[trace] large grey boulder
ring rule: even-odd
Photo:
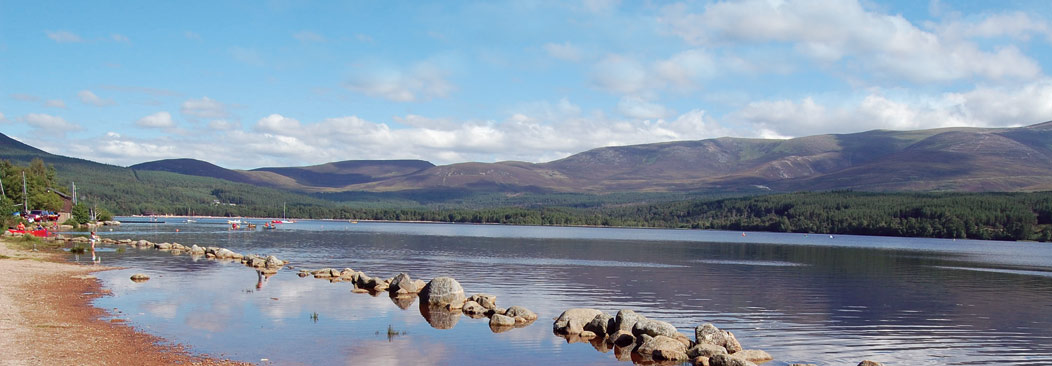
[[[504,315],[514,318],[515,322],[520,324],[531,323],[538,318],[537,314],[521,306],[511,306],[505,311]]]
[[[154,245],[155,248],[161,250],[167,250],[171,249],[171,243],[165,242],[163,243],[158,243]]]
[[[709,322],[695,328],[696,343],[706,343],[724,347],[731,354],[742,351],[743,348],[731,332],[720,330]]]
[[[553,331],[558,334],[569,335],[577,335],[584,331],[584,326],[597,316],[603,313],[598,309],[578,308],[573,308],[565,311],[556,319],[553,325]]]
[[[204,255],[205,253],[205,249],[195,244],[191,246],[189,252],[190,250],[191,255]],[[140,243],[142,242],[141,240]]]
[[[646,318],[629,309],[622,309],[614,316],[612,325],[608,330],[608,334],[614,334],[620,332],[631,334],[634,325],[640,320],[645,319]]]
[[[422,302],[432,306],[441,306],[450,309],[458,309],[462,307],[466,299],[462,286],[454,279],[450,277],[436,277],[429,282],[423,289],[420,295]]]
[[[416,286],[416,284],[407,273],[398,273],[392,280],[387,290],[393,294],[402,295],[407,295],[419,293],[422,290]]]
[[[614,317],[604,313],[598,315],[594,318],[588,323],[584,326],[584,330],[593,332],[600,336],[605,337],[610,333],[609,330],[613,327]]]
[[[637,339],[642,335],[648,335],[652,337],[663,336],[675,339],[679,333],[675,327],[669,323],[658,320],[645,318],[636,322],[632,329],[632,333]]]
[[[717,355],[709,358],[709,366],[757,366],[756,364],[750,361],[737,357],[733,355]]]
[[[654,337],[644,334],[640,345],[635,351],[642,355],[649,356],[653,359],[659,361],[682,361],[687,359],[686,347],[676,339],[662,335]]]
[[[225,248],[220,248],[216,253],[216,258],[221,259],[241,259],[242,255]]]

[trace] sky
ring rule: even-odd
[[[972,1],[768,0],[671,2],[614,0],[438,2],[410,1],[0,1],[0,133],[49,152],[123,166],[167,158],[196,158],[234,169],[310,165],[359,159],[421,159],[437,163],[514,161],[546,162],[598,147],[726,137],[783,138],[884,129],[903,130],[961,126],[998,127],[1023,126],[1052,120],[1052,1]]]

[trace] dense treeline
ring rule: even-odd
[[[707,229],[922,237],[1052,241],[1052,193],[873,193],[851,192],[806,192],[720,199],[698,199],[667,203],[624,205],[583,209],[572,207],[512,207],[481,209],[389,209],[338,207],[334,208],[318,208],[309,212],[309,217],[366,220],[425,221],[538,225],[571,225],[618,226]]]

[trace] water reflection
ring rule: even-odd
[[[686,231],[498,227],[459,225],[305,223],[274,230],[229,232],[214,225],[126,225],[105,236],[226,247],[239,252],[275,254],[301,268],[353,268],[386,278],[401,272],[413,273],[414,278],[456,277],[467,293],[485,292],[497,295],[500,305],[519,304],[538,312],[541,322],[521,329],[493,327],[485,320],[422,308],[416,299],[358,295],[351,284],[303,279],[287,272],[256,279],[256,287],[245,291],[243,276],[252,276],[244,266],[145,250],[106,254],[108,263],[130,269],[99,274],[115,296],[97,299],[98,307],[130,313],[129,323],[200,351],[251,361],[266,358],[285,364],[412,362],[404,355],[370,348],[394,346],[436,352],[434,363],[561,364],[614,364],[631,361],[631,351],[592,340],[565,340],[550,334],[548,321],[570,307],[592,307],[611,314],[624,307],[673,324],[686,334],[705,321],[731,331],[749,348],[765,349],[776,358],[769,366],[800,362],[823,364],[855,364],[866,357],[892,364],[929,365],[1003,364],[1008,365],[1052,364],[1052,276],[1052,247],[1023,243],[958,242],[838,236],[834,239],[757,233],[748,236]],[[139,285],[127,280],[132,272],[148,273],[155,279]],[[381,333],[390,326],[408,333],[389,342]],[[313,312],[320,315],[318,323],[306,321]]]

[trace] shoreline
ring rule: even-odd
[[[102,318],[112,315],[106,310],[95,307],[91,301],[108,293],[92,273],[118,268],[114,267],[80,265],[66,262],[58,251],[44,250],[37,252],[15,248],[11,238],[0,239],[0,307],[6,310],[0,317],[0,331],[5,335],[0,340],[0,365],[44,365],[67,364],[92,365],[169,365],[173,364],[196,365],[253,365],[249,363],[191,354],[184,347],[159,337],[139,331],[117,319],[107,321]]]

